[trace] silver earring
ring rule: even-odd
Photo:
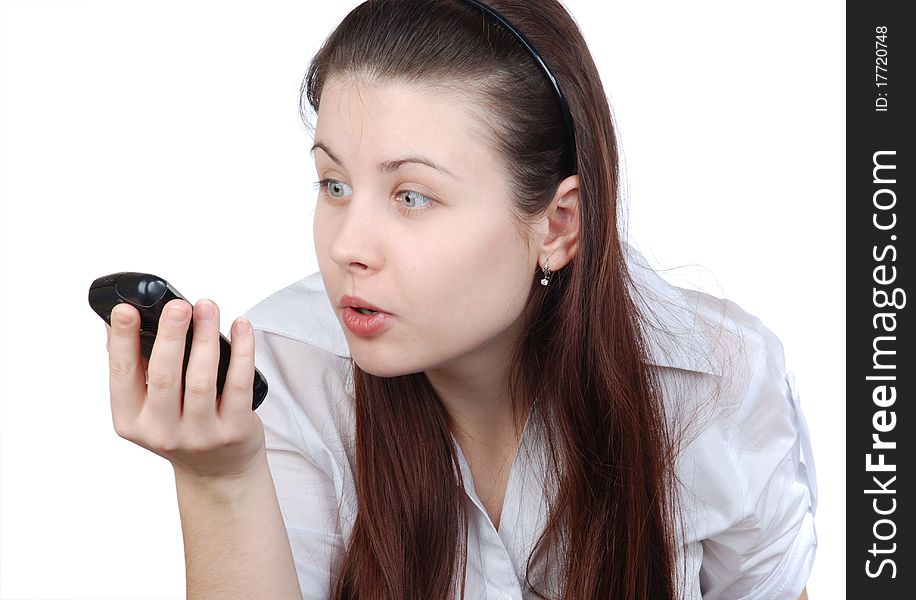
[[[543,286],[547,286],[552,272],[546,265],[548,264],[551,257],[552,259],[553,253],[545,262],[545,266],[541,267],[542,272],[543,276],[540,282]]]
[[[541,267],[543,275],[543,278],[539,282],[544,286],[548,286],[549,280],[551,273],[550,269],[545,266]]]
[[[541,267],[541,271],[544,275],[541,279],[541,285],[547,285],[550,281],[550,275],[554,272],[547,268],[547,264],[551,260],[548,258],[545,262],[543,267]]]

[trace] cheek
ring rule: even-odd
[[[323,210],[321,201],[319,199],[313,213],[313,220],[312,229],[314,242],[316,249],[320,247],[326,247],[328,242],[328,236],[330,225],[328,222],[328,217]]]
[[[451,247],[442,244],[427,264],[420,262],[412,280],[416,298],[422,298],[424,305],[416,307],[431,335],[450,338],[475,337],[497,334],[513,323],[525,306],[532,279],[529,275],[527,252],[522,243],[513,237],[515,231],[502,227],[483,232],[471,239],[458,239],[454,236],[442,242],[451,242]]]
[[[456,357],[483,348],[517,321],[525,307],[532,280],[528,273],[525,250],[518,244],[508,244],[504,233],[492,231],[486,236],[478,235],[472,240],[462,236],[443,235],[412,248],[423,247],[423,252],[406,252],[387,256],[389,268],[397,263],[399,267],[391,282],[398,287],[397,297],[403,300],[399,326],[375,348],[357,341],[352,351],[360,367],[373,374],[385,376],[421,371],[444,364]]]
[[[319,201],[314,213],[312,230],[315,253],[321,270],[330,269],[334,267],[333,261],[330,255],[331,249],[340,226],[333,211],[327,211]]]

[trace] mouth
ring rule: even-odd
[[[347,306],[342,308],[342,320],[344,325],[353,333],[360,336],[371,336],[387,328],[391,325],[394,318],[391,314],[362,307],[357,307]]]
[[[387,314],[391,314],[383,310],[379,307],[361,298],[354,296],[345,295],[340,298],[339,306],[344,309],[350,308],[363,315],[372,315],[380,313]]]

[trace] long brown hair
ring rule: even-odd
[[[528,560],[528,574],[539,561],[555,560],[561,589],[550,592],[528,578],[529,594],[573,600],[605,598],[666,600],[677,598],[676,508],[673,495],[675,444],[665,422],[661,388],[652,369],[636,305],[629,291],[631,280],[618,230],[618,151],[611,110],[595,64],[576,23],[558,0],[493,0],[488,3],[511,21],[531,42],[557,77],[572,112],[578,156],[580,228],[577,254],[569,264],[553,274],[549,287],[539,285],[540,271],[532,272],[526,330],[518,344],[510,379],[510,397],[515,414],[527,408],[544,433],[558,494],[551,504],[547,525]],[[563,121],[553,92],[530,54],[515,39],[475,7],[455,0],[370,0],[353,9],[325,41],[311,63],[302,85],[300,108],[307,127],[309,107],[317,114],[323,87],[329,76],[357,77],[372,83],[400,82],[422,89],[452,89],[468,98],[509,176],[520,233],[529,235],[528,223],[543,215],[563,178]],[[464,590],[467,529],[462,478],[447,414],[423,372],[388,378],[372,376],[353,364],[358,515],[332,590],[333,598],[445,600]]]

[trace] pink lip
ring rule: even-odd
[[[343,295],[340,300],[340,307],[343,308],[351,307],[358,308],[365,308],[381,312],[387,312],[374,305],[360,298],[355,296]]]
[[[366,315],[362,314],[350,306],[343,307],[343,322],[348,329],[355,334],[361,336],[369,336],[374,334],[386,327],[393,318],[390,314],[383,312],[379,312],[372,315]]]

